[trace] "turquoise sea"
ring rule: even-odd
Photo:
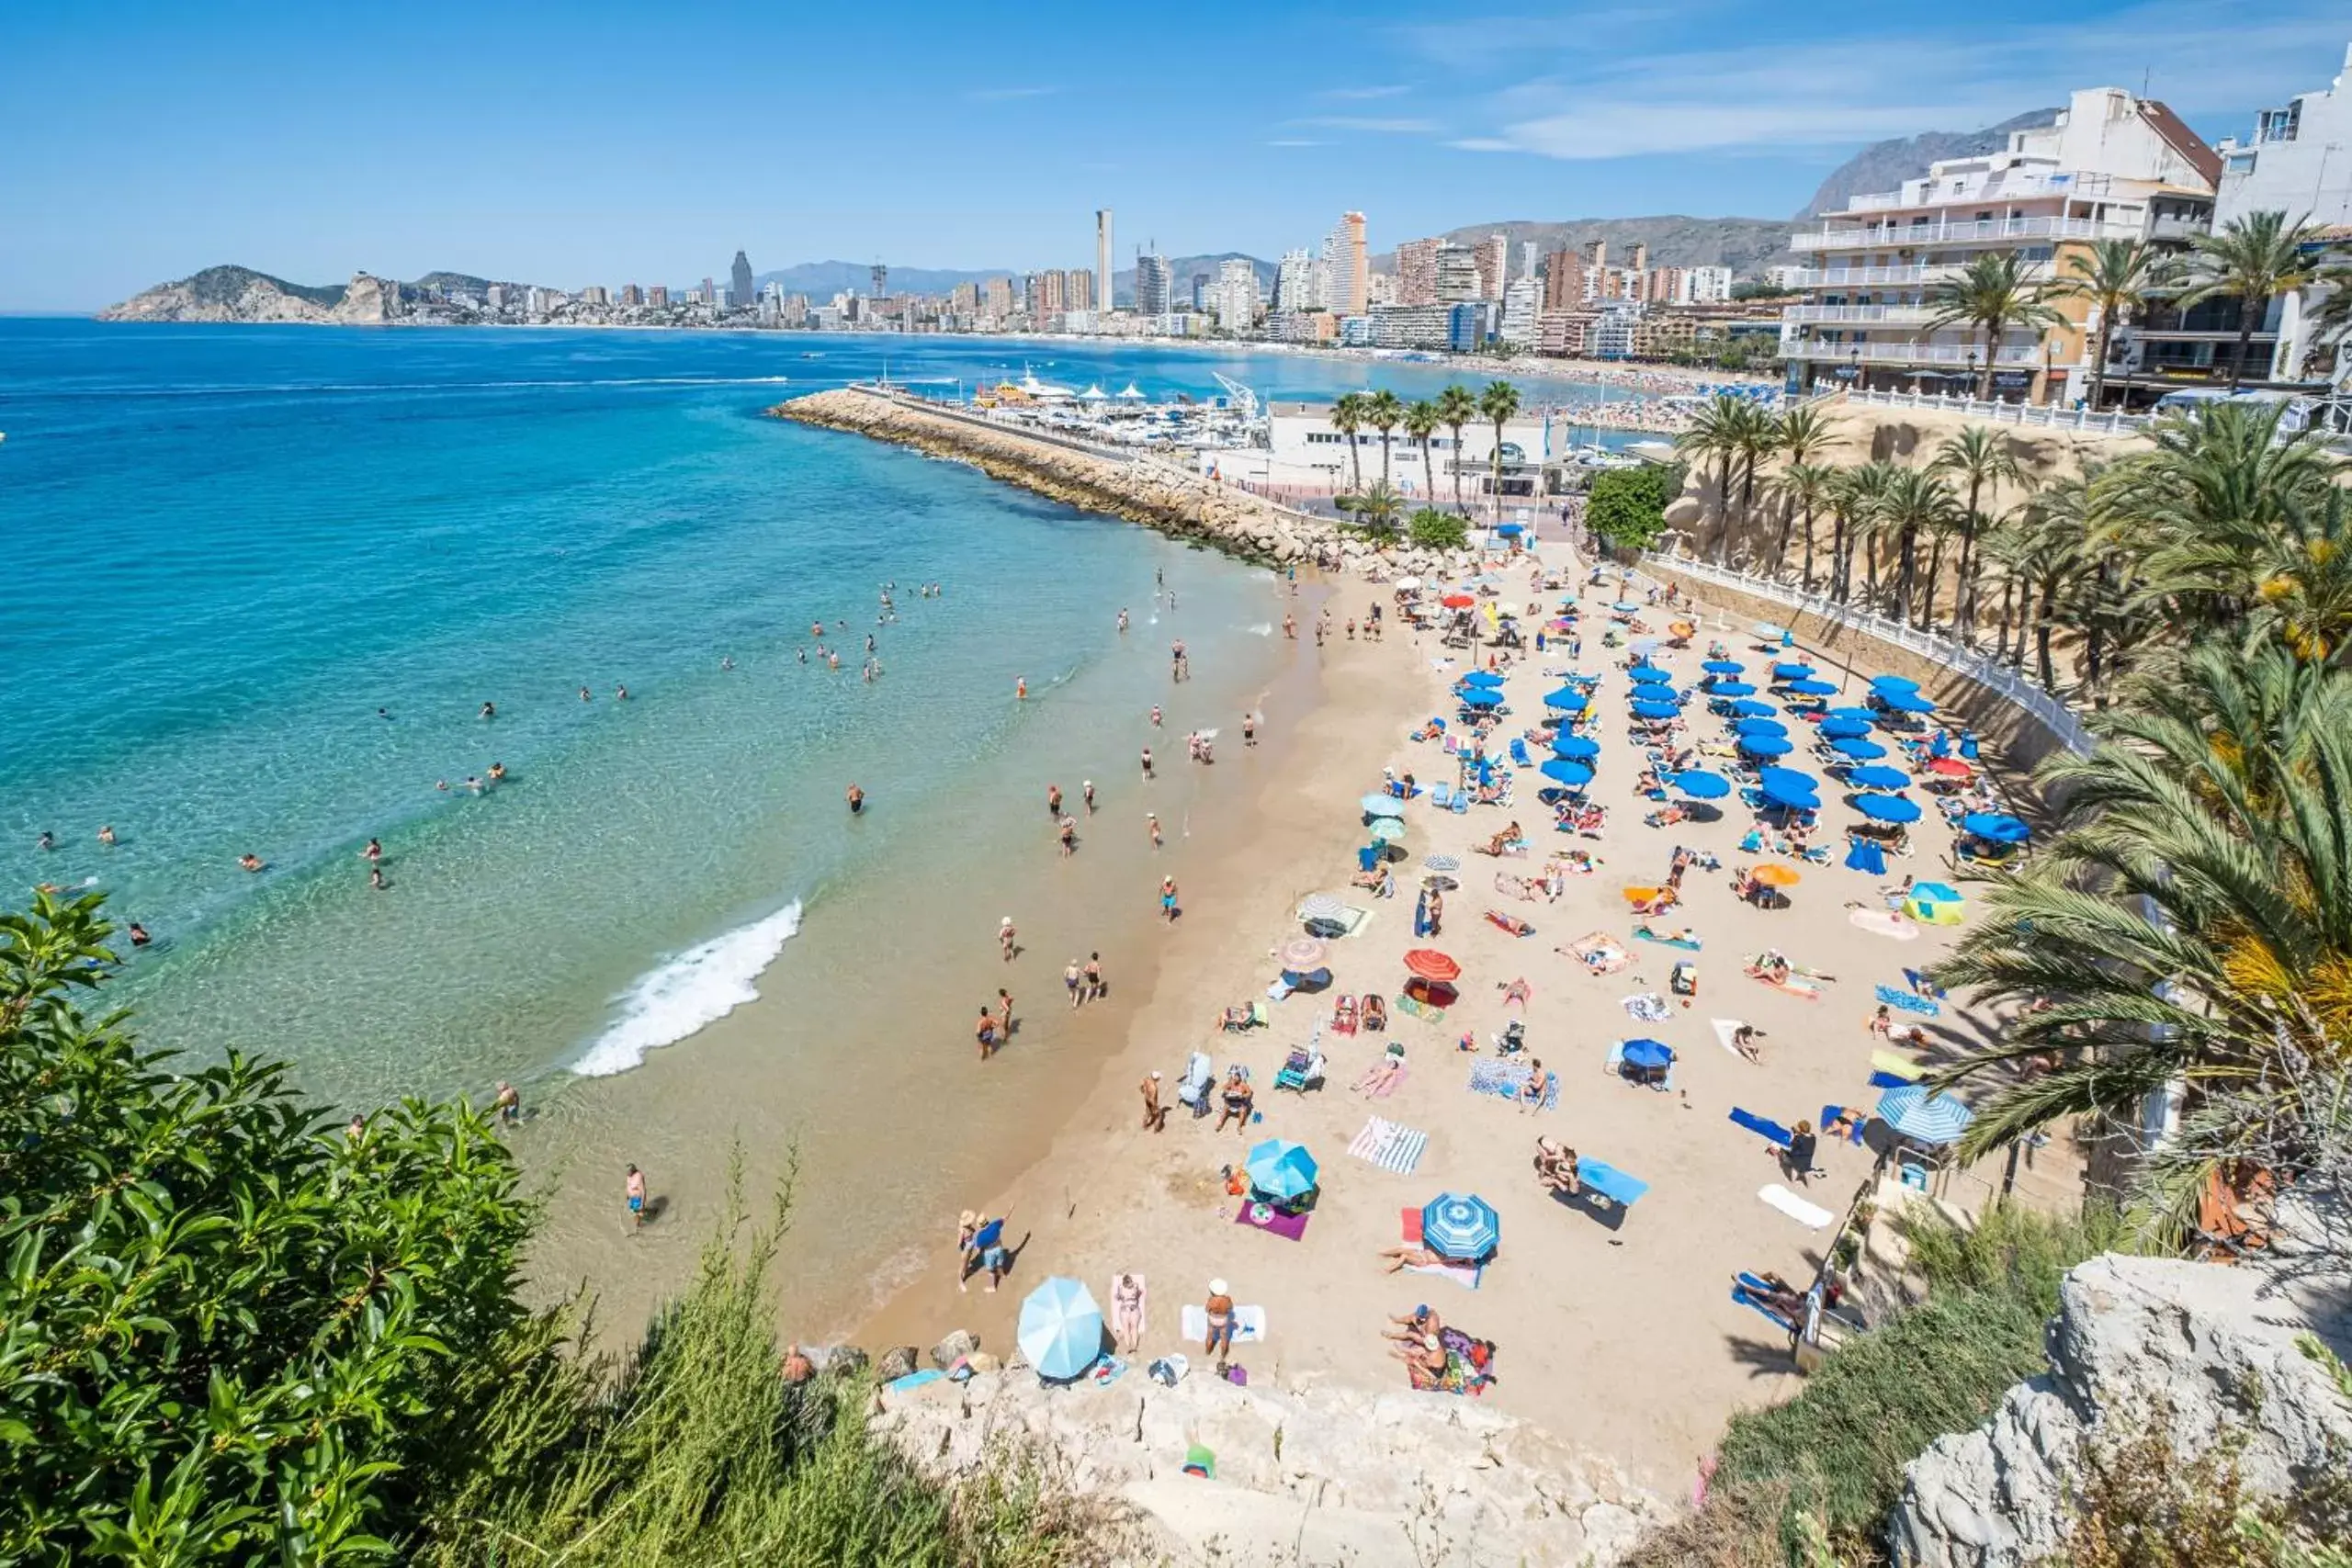
[[[913,852],[944,877],[982,877],[999,823],[961,797],[968,782],[1033,745],[1058,693],[1092,713],[1138,715],[1166,691],[1153,624],[1122,642],[1111,604],[1150,615],[1158,572],[1182,598],[1186,637],[1233,649],[1212,678],[1239,704],[1272,670],[1267,574],[1000,488],[967,468],[757,417],[779,398],[875,373],[967,383],[1034,366],[1051,379],[1214,395],[1218,370],[1272,396],[1317,396],[1371,383],[1424,394],[1447,379],[1438,369],[1178,350],[779,334],[113,326],[62,319],[0,321],[0,539],[10,567],[0,623],[0,888],[95,886],[156,941],[130,957],[118,991],[153,1043],[211,1053],[233,1045],[293,1057],[311,1091],[350,1104],[523,1080],[540,1097],[572,1075],[623,1072],[746,1001],[806,919],[875,917],[874,869]],[[849,821],[841,793],[854,779],[876,799],[868,819]],[[385,888],[371,888],[363,847],[380,840]],[[507,781],[478,794],[464,784],[497,762]],[[896,621],[877,622],[882,584],[896,582]],[[812,619],[843,667],[821,668]],[[860,679],[871,632],[883,674]]]

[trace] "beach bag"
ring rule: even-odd
[[[1152,1361],[1148,1368],[1148,1375],[1155,1382],[1168,1387],[1173,1387],[1183,1380],[1189,1370],[1189,1359],[1182,1353],[1173,1353]]]

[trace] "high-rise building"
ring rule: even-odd
[[[1013,281],[1008,276],[988,278],[983,285],[983,314],[1000,324],[1013,314]]]
[[[1534,240],[1521,241],[1520,249],[1520,267],[1517,276],[1526,279],[1535,279],[1538,276],[1538,265],[1539,246]]]
[[[1154,252],[1138,253],[1136,268],[1134,309],[1137,314],[1148,316],[1166,316],[1171,308],[1171,276],[1167,258]]]
[[[1509,242],[1506,233],[1493,232],[1475,246],[1474,258],[1477,280],[1476,299],[1501,299],[1508,280]]]
[[[1637,243],[1634,245],[1630,265],[1632,271],[1637,274],[1645,274],[1648,269],[1648,248],[1646,243]]]
[[[1309,299],[1313,257],[1308,250],[1302,247],[1284,252],[1278,264],[1271,309],[1277,313],[1300,312],[1316,307]]]
[[[729,303],[735,309],[748,309],[752,305],[754,294],[753,275],[745,252],[739,249],[734,257],[730,270],[730,296]]]
[[[1325,242],[1323,257],[1329,272],[1328,308],[1341,315],[1361,314],[1366,308],[1369,272],[1364,215],[1357,211],[1344,212]]]
[[[650,307],[667,309],[671,303],[670,291],[666,286],[658,285],[650,287],[648,293],[648,303]]]
[[[1436,257],[1434,290],[1437,303],[1453,303],[1480,298],[1481,279],[1476,254],[1471,247],[1450,243],[1441,246]]]
[[[1549,253],[1544,264],[1544,310],[1548,312],[1577,310],[1586,299],[1586,275],[1583,262],[1578,253],[1565,248]]]
[[[1062,275],[1063,310],[1069,311],[1091,311],[1097,309],[1097,272],[1081,269],[1070,269]]]
[[[1391,274],[1371,273],[1367,279],[1367,307],[1397,304],[1398,279]]]
[[[967,281],[955,285],[949,294],[949,310],[955,314],[967,318],[977,314],[979,308],[979,285]]]
[[[1259,301],[1259,290],[1254,263],[1246,258],[1230,258],[1221,263],[1215,287],[1215,309],[1219,326],[1228,333],[1244,333],[1254,329]]]
[[[640,307],[643,303],[643,292],[640,287],[632,283],[623,287],[620,296],[620,304],[626,307]]]
[[[1511,281],[1506,288],[1498,335],[1503,341],[1532,350],[1538,341],[1542,301],[1542,285],[1532,276]]]
[[[1033,319],[1042,321],[1045,318],[1058,314],[1067,309],[1063,295],[1063,273],[1058,270],[1047,270],[1032,276],[1029,281],[1029,311]]]
[[[1433,237],[1405,242],[1397,246],[1396,302],[1400,305],[1425,305],[1438,302],[1437,276],[1438,256],[1448,242]]]
[[[580,297],[583,304],[601,307],[608,305],[610,301],[607,289],[602,285],[588,285],[582,289]]]
[[[1094,297],[1104,310],[1110,309],[1113,295],[1114,211],[1108,208],[1096,210],[1096,254]]]

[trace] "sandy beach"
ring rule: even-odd
[[[1897,942],[1849,920],[1906,874],[1948,880],[1951,835],[1931,807],[1911,831],[1915,851],[1877,878],[1838,865],[1852,813],[1826,777],[1822,831],[1833,863],[1803,865],[1787,908],[1754,908],[1730,887],[1739,840],[1753,818],[1734,796],[1716,821],[1648,829],[1624,713],[1626,650],[1600,645],[1611,589],[1586,589],[1562,542],[1541,551],[1585,599],[1583,657],[1572,662],[1559,646],[1508,668],[1500,741],[1544,721],[1542,696],[1567,668],[1602,675],[1589,732],[1604,749],[1589,797],[1611,810],[1599,840],[1555,832],[1532,769],[1518,769],[1515,804],[1453,814],[1412,802],[1393,901],[1347,886],[1365,830],[1356,800],[1393,770],[1451,782],[1452,762],[1408,732],[1430,714],[1453,715],[1444,649],[1396,626],[1382,644],[1333,636],[1319,654],[1320,692],[1279,772],[1252,784],[1253,839],[1187,882],[1184,920],[1168,937],[1153,987],[1043,1157],[1000,1188],[970,1192],[965,1205],[1008,1218],[1016,1260],[1001,1292],[957,1292],[954,1212],[937,1216],[938,1245],[920,1273],[858,1329],[859,1344],[928,1346],[958,1326],[1010,1354],[1019,1301],[1048,1275],[1076,1276],[1107,1306],[1116,1270],[1141,1272],[1150,1293],[1142,1359],[1179,1349],[1178,1314],[1222,1277],[1238,1303],[1265,1309],[1267,1337],[1238,1353],[1254,1382],[1406,1390],[1381,1329],[1419,1303],[1499,1349],[1486,1403],[1617,1460],[1661,1495],[1682,1496],[1729,1413],[1792,1391],[1785,1331],[1730,1293],[1736,1270],[1808,1280],[1830,1235],[1768,1205],[1758,1192],[1777,1183],[1835,1215],[1873,1173],[1870,1149],[1824,1139],[1809,1186],[1783,1175],[1773,1146],[1727,1119],[1735,1107],[1790,1126],[1835,1104],[1870,1110],[1875,993],[1948,946],[1948,931],[1926,927]],[[1402,1214],[1446,1190],[1481,1194],[1500,1213],[1502,1247],[1474,1290],[1449,1277],[1388,1272],[1377,1253],[1399,1243]],[[1221,1032],[1219,1010],[1265,993],[1278,943],[1299,935],[1298,901],[1315,891],[1338,894],[1373,918],[1329,948],[1333,985],[1272,1004],[1271,1029]],[[1270,1136],[1302,1141],[1321,1163],[1320,1200],[1296,1240],[1239,1224],[1220,1172]],[[1176,1106],[1160,1133],[1143,1128],[1139,1082],[1158,1069],[1168,1103],[1193,1050],[1251,1068],[1259,1116],[1242,1136]],[[1530,1169],[1538,1134],[1649,1183],[1647,1194],[1612,1219],[1547,1195]],[[1556,1107],[1533,1111],[1466,1087],[1510,1020],[1524,1020],[1527,1053],[1557,1077]],[[1699,953],[1637,941],[1623,888],[1663,882],[1676,844],[1715,854],[1723,869],[1689,872],[1682,906],[1657,924],[1698,932]],[[1396,1010],[1405,952],[1426,944],[1461,962],[1461,1000],[1435,1023]],[[1759,675],[1771,660],[1744,627],[1706,615],[1690,649],[1659,652],[1679,690],[1694,688],[1712,637]],[[1412,1175],[1377,1168],[1347,1152],[1374,1115],[1428,1134]],[[1552,852],[1577,847],[1600,863],[1554,902],[1499,892],[1497,875],[1533,876]],[[1662,1039],[1677,1053],[1670,1089],[1635,1087],[1606,1068],[1613,1041]],[[1461,860],[1440,937],[1415,940],[1413,894],[1431,852]],[[1948,999],[1936,1017],[1894,1016],[1927,1032],[1906,1058],[1928,1064],[1973,1036],[1982,1024]],[[1745,959],[1768,946],[1831,978],[1807,1000],[1742,975]],[[1698,995],[1657,1023],[1628,1016],[1623,998],[1667,989],[1678,959],[1698,965]],[[1319,1032],[1327,1080],[1305,1095],[1273,1089],[1284,1055]],[[1387,1032],[1333,1032],[1335,998],[1371,993],[1391,998]],[[1626,967],[1600,976],[1557,950],[1598,931],[1627,950]],[[1394,1043],[1405,1050],[1405,1080],[1382,1099],[1351,1088]],[[1716,1021],[1746,1021],[1765,1032],[1758,1063],[1719,1043]],[[1529,855],[1498,860],[1477,852],[1513,818],[1529,829]],[[1391,590],[1347,581],[1334,594],[1340,618]],[[1697,700],[1686,711],[1689,740],[1714,740],[1724,728]],[[2053,1151],[2025,1177],[2062,1190],[2066,1163]],[[1521,563],[1500,592],[1508,607],[1533,598]],[[1823,668],[1858,701],[1869,669]],[[1483,918],[1490,908],[1532,923],[1517,937]],[[1507,1007],[1504,987],[1523,979],[1532,995]],[[1801,749],[1789,764],[1822,772]]]

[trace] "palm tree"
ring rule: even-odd
[[[1363,394],[1351,392],[1342,395],[1333,404],[1329,416],[1333,428],[1346,438],[1349,445],[1354,490],[1361,492],[1363,485],[1357,434],[1366,423],[1366,399]]]
[[[2101,405],[2106,367],[2114,327],[2145,304],[2151,289],[2163,284],[2168,270],[2162,255],[2142,240],[2108,239],[2069,255],[2067,269],[2071,276],[2063,286],[2066,293],[2089,299],[2100,318],[2092,357],[2089,401],[2094,411]]]
[[[1364,423],[1379,432],[1382,444],[1382,483],[1386,486],[1390,478],[1390,435],[1403,417],[1404,405],[1392,391],[1383,389],[1372,395],[1365,404],[1363,413]]]
[[[2279,539],[2256,588],[2257,620],[2300,660],[2320,663],[2341,660],[2352,647],[2352,517],[2347,517],[2346,496],[2341,489],[2333,489],[2315,517],[2301,513],[2287,536]]]
[[[1361,525],[1369,530],[1383,533],[1392,532],[1406,513],[1405,499],[1384,479],[1355,494],[1339,499],[1336,504],[1353,514]]]
[[[1815,458],[1840,442],[1819,408],[1810,404],[1792,408],[1777,421],[1778,450],[1787,462],[1782,489],[1786,508],[1775,549],[1773,570],[1776,579],[1785,563],[1788,538],[1799,502],[1797,488],[1788,483],[1797,470],[1812,464]],[[1817,493],[1805,502],[1806,511],[1808,578],[1810,570],[1812,502],[1818,500]]]
[[[1832,563],[1836,598],[1843,604],[1850,599],[1852,561],[1855,551],[1862,552],[1868,570],[1869,585],[1866,600],[1875,598],[1877,572],[1870,538],[1878,501],[1893,470],[1888,464],[1875,461],[1840,471],[1832,496],[1836,527],[1833,540]]]
[[[1429,500],[1434,501],[1435,475],[1430,451],[1431,439],[1442,422],[1437,406],[1428,400],[1419,400],[1405,408],[1400,423],[1408,437],[1418,444],[1423,462]]]
[[[1982,502],[1986,489],[2005,481],[2023,485],[2027,479],[2008,442],[1986,427],[1969,425],[1942,443],[1929,466],[1932,470],[1954,476],[1965,485],[1965,502],[1960,526],[1962,544],[1954,606],[1955,627],[1964,641],[1973,632],[1975,606],[1973,555],[1978,531],[1984,518]],[[1934,588],[1932,572],[1928,597],[1932,602]]]
[[[2192,242],[2192,286],[2178,299],[2183,310],[2211,298],[2232,298],[2240,301],[2237,352],[2228,386],[2234,393],[2244,379],[2251,338],[2275,296],[2301,288],[2314,279],[2319,268],[2315,250],[2321,232],[2303,220],[2290,223],[2284,211],[2257,211],[2229,220],[2222,232],[2199,235]]]
[[[1736,447],[1743,469],[1740,519],[1743,528],[1753,529],[1754,503],[1758,463],[1779,448],[1781,442],[1781,421],[1762,405],[1743,399],[1743,411],[1736,423]]]
[[[2045,689],[2056,693],[2058,682],[2052,657],[2052,637],[2058,625],[2062,596],[2075,574],[2092,534],[2097,507],[2093,493],[2103,478],[2103,470],[2094,466],[2082,474],[2061,477],[2037,492],[2022,510],[2020,524],[2028,542],[2019,551],[2024,599],[2021,612],[2032,625],[2039,681]],[[2021,626],[2017,660],[2021,665],[2025,643]]]
[[[1703,474],[1705,463],[1712,458],[1719,463],[1716,486],[1720,524],[1719,544],[1728,539],[1731,488],[1730,474],[1737,453],[1739,434],[1750,406],[1747,400],[1729,393],[1718,393],[1693,414],[1687,427],[1675,437],[1677,451],[1696,462]]]
[[[1464,428],[1478,415],[1478,402],[1467,389],[1457,384],[1449,384],[1435,400],[1439,419],[1451,431],[1456,511],[1466,517],[1467,510],[1462,496],[1462,456]]]
[[[2221,640],[2196,649],[2143,704],[2102,716],[2107,738],[2088,757],[2064,756],[2044,767],[2045,795],[2065,804],[2065,828],[2028,869],[1995,883],[1983,912],[1934,976],[1944,985],[1974,987],[1981,1002],[2037,1002],[2009,1019],[2000,1037],[1939,1077],[1939,1084],[1981,1078],[2030,1064],[2043,1070],[2002,1087],[1981,1110],[1960,1145],[1963,1159],[2018,1141],[2057,1120],[2079,1115],[2134,1128],[2150,1095],[2186,1084],[2192,1122],[2230,1102],[2259,1101],[2266,1117],[2293,1118],[2297,1064],[2320,1064],[2340,1089],[2352,1053],[2352,847],[2345,802],[2352,799],[2352,679],[2270,646],[2244,649]],[[2176,1222],[2189,1212],[2212,1162],[2188,1169],[2158,1165],[2160,1207]]]
[[[1894,535],[1897,570],[1893,616],[1899,624],[1908,620],[1916,576],[1917,540],[1923,531],[1939,531],[1951,525],[1957,503],[1939,476],[1921,468],[1897,468],[1891,470],[1875,502],[1876,518],[1883,529]]]
[[[1984,356],[1976,394],[1981,400],[1990,400],[1996,356],[2003,334],[2013,330],[2042,331],[2064,320],[2048,302],[2052,286],[2028,281],[2026,260],[2017,252],[1977,255],[1960,276],[1938,282],[1930,291],[1929,303],[1937,309],[1930,328],[1964,324],[1984,333]]]
[[[1478,396],[1479,413],[1492,423],[1495,432],[1494,448],[1491,455],[1495,516],[1500,519],[1502,493],[1500,490],[1503,436],[1507,423],[1517,414],[1521,406],[1521,394],[1512,383],[1498,380],[1489,383]]]
[[[1803,513],[1803,563],[1799,586],[1808,592],[1812,587],[1815,560],[1815,520],[1817,508],[1834,495],[1837,470],[1822,465],[1796,464],[1785,470],[1781,482],[1791,514]]]

